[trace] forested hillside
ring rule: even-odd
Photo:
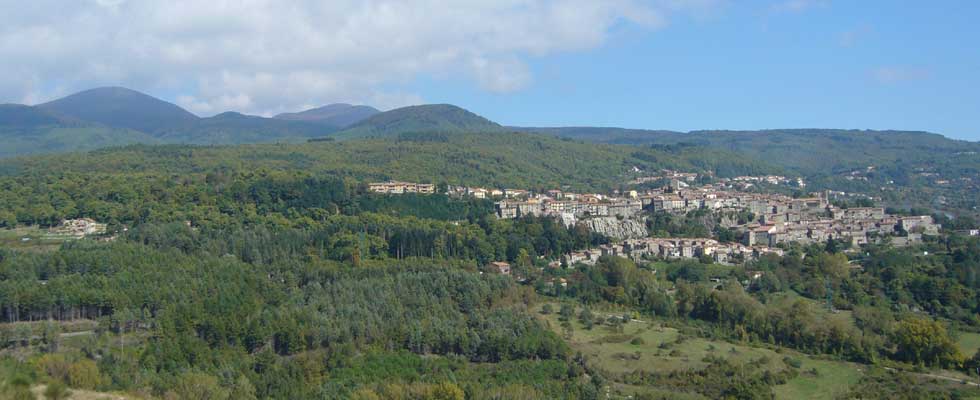
[[[901,214],[922,203],[969,211],[975,200],[973,145],[917,133],[820,132],[664,134],[664,142],[623,144],[646,134],[624,132],[631,140],[591,141],[596,129],[579,128],[572,138],[514,131],[453,106],[425,106],[380,113],[335,135],[331,126],[305,117],[272,119],[227,113],[155,131],[146,140],[208,144],[137,144],[82,152],[0,159],[0,397],[29,398],[31,391],[57,397],[68,391],[151,399],[285,399],[308,398],[401,399],[586,399],[959,398],[980,394],[969,382],[980,363],[980,240],[952,231],[976,226],[967,211],[954,220],[939,212],[932,215],[945,229],[903,249],[888,244],[851,248],[841,239],[807,245],[782,243],[777,253],[724,265],[703,254],[685,260],[602,256],[588,264],[571,260],[571,253],[616,244],[584,223],[567,225],[552,217],[495,218],[493,200],[445,194],[446,185],[604,193],[636,187],[628,182],[671,170],[697,172],[704,181],[746,175],[807,175],[809,188],[839,188],[864,194],[859,204],[904,205],[891,211]],[[36,107],[2,106],[8,131],[30,136],[42,129],[91,130],[74,140],[87,140],[113,128]],[[705,209],[674,215],[643,211],[639,217],[652,234],[739,240],[732,231],[705,224]],[[437,194],[384,195],[369,191],[369,182],[399,180],[436,184]],[[56,234],[64,220],[84,218],[105,224],[105,232],[74,236]],[[271,139],[277,144],[214,145]],[[773,188],[803,197],[805,187]],[[773,148],[800,159],[769,157]]]
[[[662,148],[677,147],[705,147],[730,151],[809,175],[821,172],[828,174],[871,165],[881,167],[894,167],[902,163],[912,165],[924,161],[933,161],[960,154],[980,151],[980,143],[949,139],[941,135],[925,132],[816,129],[787,129],[752,131],[693,131],[688,133],[665,131],[610,128],[574,127],[570,128],[513,128],[522,131],[540,133],[592,142],[654,146]]]
[[[89,150],[103,147],[116,146],[137,143],[158,144],[159,140],[148,134],[124,128],[113,128],[90,122],[80,120],[43,108],[12,104],[0,105],[0,137],[3,141],[0,145],[0,158],[18,155],[42,153],[52,153],[79,150]]]
[[[396,138],[226,147],[142,145],[80,153],[3,160],[0,170],[0,389],[17,394],[38,386],[135,394],[149,398],[570,399],[628,398],[770,398],[776,393],[807,393],[815,385],[833,385],[840,395],[884,398],[975,395],[958,384],[975,365],[979,338],[978,239],[955,236],[932,237],[916,248],[871,247],[849,254],[835,244],[787,247],[785,257],[772,256],[744,265],[718,265],[702,260],[662,261],[603,257],[593,266],[569,263],[564,255],[610,242],[582,224],[567,226],[552,218],[496,219],[491,200],[442,195],[382,195],[369,192],[365,184],[378,178],[525,188],[615,189],[637,172],[665,168],[712,171],[720,175],[779,171],[714,150],[659,149],[590,144],[529,134],[488,132],[473,134],[399,134]],[[107,233],[84,239],[56,241],[40,232],[66,218],[91,218],[107,224]],[[950,378],[916,390],[927,378],[915,369]],[[514,266],[509,276],[487,266],[501,260]]]
[[[307,121],[296,121],[245,115],[233,112],[227,112],[208,118],[198,119],[188,123],[166,128],[162,128],[155,133],[155,137],[162,143],[175,143],[221,145],[246,143],[281,142],[301,142],[313,137],[318,137],[334,132],[338,128]]]
[[[127,173],[168,174],[221,171],[256,171],[262,169],[297,170],[363,179],[398,179],[425,182],[523,188],[568,187],[582,189],[610,189],[624,184],[634,166],[647,171],[669,168],[711,171],[722,176],[774,172],[776,168],[728,153],[715,151],[665,152],[647,148],[587,144],[547,137],[518,133],[487,133],[473,134],[403,134],[393,138],[346,141],[319,141],[301,144],[253,145],[229,147],[159,146],[135,146],[76,154],[0,160],[0,172],[13,173]]]
[[[447,104],[433,104],[431,105],[409,106],[374,115],[331,136],[337,139],[395,137],[401,134],[428,133],[443,134],[492,132],[507,131],[503,127],[496,123],[459,107]]]

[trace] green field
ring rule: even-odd
[[[798,376],[785,384],[773,388],[777,399],[831,399],[846,392],[862,376],[862,365],[839,361],[818,359],[787,349],[773,349],[685,335],[676,328],[666,326],[660,321],[635,321],[624,325],[622,332],[613,331],[609,326],[597,325],[588,331],[576,318],[572,319],[572,331],[570,336],[566,335],[566,340],[572,348],[587,356],[593,366],[613,375],[623,374],[638,370],[653,372],[666,372],[690,369],[699,369],[708,365],[702,360],[709,355],[725,358],[734,363],[744,364],[762,359],[766,368],[774,372],[789,368],[782,360],[787,356],[801,361]],[[554,313],[541,316],[556,333],[564,334],[557,312],[561,307],[557,304],[552,304]],[[626,385],[615,385],[616,391],[625,394],[641,392],[659,393],[649,389]],[[622,311],[593,310],[593,314],[602,316],[623,315]],[[630,344],[638,338],[643,344]]]
[[[800,375],[786,384],[777,386],[773,389],[777,399],[833,399],[846,392],[850,386],[858,382],[864,369],[861,365],[837,361],[815,359],[810,357],[801,356],[797,357],[802,363]]]
[[[972,357],[980,348],[980,333],[967,332],[963,332],[958,335],[957,342],[956,343],[962,354],[967,357]]]
[[[0,229],[0,248],[6,248],[30,251],[50,251],[55,250],[66,240],[48,234],[47,231],[36,227],[19,227],[14,229]]]

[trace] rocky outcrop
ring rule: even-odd
[[[582,220],[581,223],[586,224],[590,231],[604,235],[615,240],[622,240],[626,239],[648,237],[648,232],[645,224],[642,220],[627,218],[621,220],[615,217],[598,217],[596,218],[590,218]]]

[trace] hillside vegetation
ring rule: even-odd
[[[625,180],[662,168],[708,171],[723,175],[767,173],[780,170],[721,150],[683,146],[659,148],[588,143],[533,134],[504,132],[451,133],[401,132],[385,138],[230,146],[137,145],[77,153],[0,160],[0,394],[21,396],[40,386],[160,398],[263,399],[331,398],[388,399],[508,399],[795,398],[831,395],[847,398],[967,398],[980,392],[961,383],[980,363],[972,338],[957,333],[979,332],[980,239],[955,235],[930,237],[914,248],[869,247],[850,254],[833,245],[787,245],[785,256],[770,255],[744,265],[716,265],[707,260],[632,260],[606,255],[592,265],[562,263],[562,255],[607,244],[611,240],[581,224],[570,227],[551,217],[494,218],[492,200],[443,195],[383,195],[370,192],[365,184],[377,178],[542,189],[566,186],[576,191],[615,189]],[[44,233],[66,218],[92,218],[107,225],[107,234],[55,239]],[[496,260],[511,263],[510,277],[488,266]]]
[[[390,137],[405,133],[458,133],[499,132],[507,130],[502,126],[476,114],[456,106],[445,104],[411,106],[397,109],[375,115],[333,135],[337,139],[346,139],[370,137]]]
[[[428,135],[403,135],[398,138],[288,144],[246,145],[231,147],[161,146],[132,146],[84,153],[0,160],[0,173],[95,173],[114,174],[119,173],[178,174],[224,170],[251,171],[262,169],[297,170],[363,179],[395,179],[426,182],[525,188],[565,187],[596,190],[616,188],[624,183],[633,167],[651,171],[667,168],[707,170],[723,175],[777,171],[772,167],[722,152],[710,151],[668,153],[656,150],[620,146],[587,144],[547,137],[520,133],[453,134],[433,138]]]
[[[163,143],[210,144],[227,144],[258,143],[278,141],[302,142],[312,137],[322,136],[334,131],[336,128],[312,122],[285,120],[246,115],[233,112],[226,112],[213,117],[199,119],[187,124],[158,131],[155,136]]]
[[[539,133],[593,142],[653,146],[662,148],[677,147],[705,147],[729,151],[807,174],[819,171],[832,172],[875,165],[879,167],[945,157],[962,153],[980,151],[980,143],[950,139],[934,133],[910,131],[889,131],[814,129],[797,129],[746,131],[693,131],[688,133],[665,131],[606,128],[573,127],[569,128],[514,128],[518,130]]]

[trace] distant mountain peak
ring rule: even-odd
[[[364,120],[334,135],[341,139],[365,137],[379,137],[396,136],[403,133],[458,133],[495,132],[507,130],[500,125],[481,116],[460,107],[450,104],[428,104],[404,107],[381,113]]]
[[[336,103],[295,113],[285,113],[277,115],[273,118],[285,120],[312,122],[339,128],[344,128],[354,124],[381,112],[373,107],[362,105],[353,105],[345,103]]]
[[[110,126],[127,128],[147,132],[155,132],[167,127],[179,125],[199,119],[195,115],[174,104],[156,98],[138,91],[117,86],[90,89],[39,105],[37,107],[80,120],[96,122]]]
[[[227,111],[216,115],[210,118],[247,118],[252,116],[250,116],[239,112],[233,111]]]

